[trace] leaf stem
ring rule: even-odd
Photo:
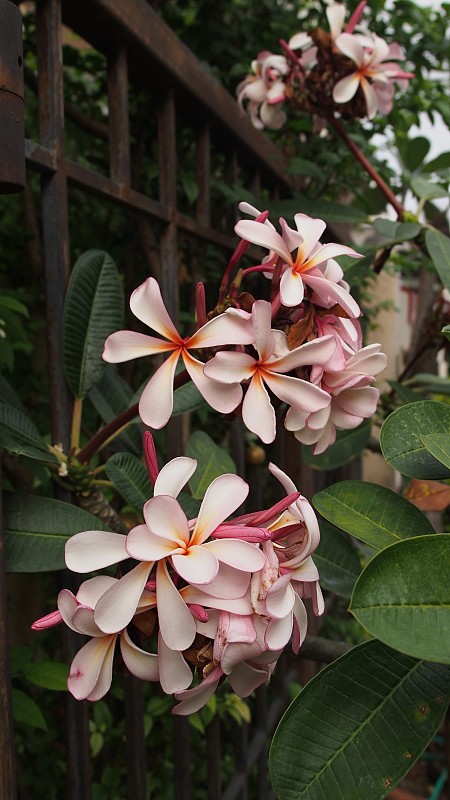
[[[70,446],[75,452],[79,449],[80,439],[81,422],[83,399],[81,398],[75,398],[74,402],[72,420],[71,433]]]

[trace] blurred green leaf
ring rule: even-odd
[[[50,453],[44,440],[35,425],[21,408],[16,408],[6,403],[0,403],[0,445],[6,450],[11,453],[18,454],[47,463],[54,464],[58,463],[56,457]]]
[[[193,498],[202,499],[210,483],[217,477],[225,473],[236,473],[236,468],[232,459],[225,449],[216,445],[212,439],[205,432],[197,431],[190,436],[187,446],[187,455],[197,460],[197,468],[189,483]]]
[[[22,691],[12,688],[12,703],[13,717],[15,721],[21,722],[25,723],[31,727],[35,727],[45,731],[49,729],[41,711],[35,702]]]
[[[29,681],[34,684],[50,690],[63,691],[67,691],[67,683],[69,672],[69,668],[67,664],[60,662],[42,662],[33,662],[27,665],[24,674]]]
[[[105,472],[116,488],[128,503],[142,516],[143,507],[153,494],[153,491],[146,466],[140,460],[130,453],[117,453],[109,458],[105,466]]]
[[[332,445],[323,453],[319,455],[313,455],[314,446],[308,447],[304,445],[302,447],[303,459],[306,464],[314,469],[323,470],[331,470],[342,466],[350,462],[359,455],[369,442],[371,430],[371,421],[369,420],[364,422],[356,428],[352,430],[342,431],[337,432],[336,442]]]
[[[448,477],[450,477],[450,432],[447,434],[437,434],[421,435],[420,439],[432,456],[442,463],[449,471]]]
[[[422,165],[430,149],[431,144],[429,140],[424,137],[420,136],[406,140],[406,144],[402,152],[402,160],[409,171],[413,172]]]
[[[361,563],[356,550],[343,532],[329,523],[321,520],[320,525],[321,538],[318,546],[314,553],[314,561],[319,569],[321,586],[345,598],[350,598],[356,580],[361,571]]]
[[[440,186],[429,181],[423,178],[414,178],[411,182],[411,188],[416,196],[424,200],[429,200],[437,198],[448,198],[448,192]]]
[[[427,250],[432,260],[438,274],[445,288],[450,289],[450,239],[439,231],[435,229],[428,229],[425,234],[425,242]]]
[[[427,479],[439,479],[448,477],[448,470],[437,460],[429,452],[420,437],[432,434],[448,434],[450,430],[450,405],[430,400],[422,400],[417,402],[405,405],[391,413],[383,423],[380,436],[380,446],[385,459],[392,467],[408,477]]]

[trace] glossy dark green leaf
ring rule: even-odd
[[[110,422],[133,404],[133,390],[119,374],[115,365],[107,365],[105,370],[99,382],[89,393],[89,399],[105,423]],[[130,452],[137,456],[142,456],[142,425],[138,416],[135,421],[126,428],[109,446],[113,449]]]
[[[28,664],[24,672],[26,679],[37,686],[56,691],[67,691],[67,681],[69,673],[69,666],[65,663],[53,661],[51,662],[39,661],[41,662],[33,662]]]
[[[193,382],[189,382],[189,383],[175,390],[173,397],[174,402],[172,416],[176,416],[185,413],[193,411],[205,404],[205,400]]]
[[[11,492],[4,492],[4,505],[6,566],[8,572],[40,572],[65,568],[64,550],[65,544],[70,535],[86,530],[108,530],[108,528],[100,519],[77,507],[57,500],[26,494]]]
[[[314,446],[309,447],[305,446],[302,447],[303,459],[307,465],[314,469],[323,470],[331,470],[342,466],[350,462],[359,455],[369,442],[371,430],[371,421],[369,420],[364,422],[356,428],[352,430],[342,431],[337,432],[336,442],[328,448],[324,453],[317,455],[313,454]]]
[[[427,450],[448,469],[448,476],[450,479],[450,431],[449,434],[435,434],[423,435],[420,437]]]
[[[450,238],[439,231],[435,229],[428,229],[425,234],[425,242],[427,250],[432,260],[438,274],[445,288],[450,289]]]
[[[406,499],[385,487],[368,482],[348,480],[335,484],[314,495],[313,504],[317,511],[331,523],[379,550],[397,541],[434,532],[432,525],[424,514]]]
[[[361,563],[356,549],[341,530],[326,522],[321,519],[320,524],[321,539],[318,547],[314,553],[314,561],[319,569],[321,586],[345,598],[350,598],[356,580],[361,571]]]
[[[421,440],[421,435],[440,434],[448,434],[450,430],[450,405],[430,400],[424,400],[405,405],[391,413],[383,424],[380,436],[380,445],[385,459],[391,466],[405,476],[426,479],[439,479],[448,477],[448,471],[441,463],[432,456]]]
[[[57,460],[54,455],[50,453],[44,440],[36,427],[29,417],[22,410],[6,403],[0,403],[0,445],[6,450],[11,453],[24,456],[47,463],[57,464]]]
[[[105,252],[98,250],[90,250],[83,254],[76,263],[71,275],[65,301],[63,320],[62,348],[64,369],[68,384],[74,396],[82,399],[100,379],[106,366],[102,358],[105,338],[122,327],[123,313],[123,292],[121,279],[112,258]]]
[[[447,666],[420,661],[399,653],[376,641],[370,641],[355,648],[321,671],[297,696],[283,717],[274,735],[269,756],[269,767],[272,783],[279,800],[382,800],[409,770],[438,730],[447,709],[450,689],[450,670]]]
[[[107,462],[105,468],[105,472],[116,488],[125,499],[138,513],[142,515],[143,505],[153,496],[153,491],[147,469],[143,462],[130,453],[117,453],[110,457]]]
[[[450,664],[450,534],[435,534],[402,541],[387,548],[373,558],[362,572],[355,586],[350,605],[350,610],[361,624],[373,635],[388,645],[414,657]]]
[[[448,325],[443,328],[442,329],[441,333],[449,340],[450,340],[450,325]]]
[[[33,727],[46,731],[48,730],[47,724],[43,715],[37,704],[22,691],[14,688],[12,690],[12,703],[13,719],[18,722],[21,722]]]
[[[186,515],[188,519],[193,519],[197,517],[199,509],[201,504],[201,500],[190,495],[183,491],[177,496],[177,500]]]
[[[218,476],[225,473],[236,473],[236,468],[232,459],[225,449],[215,444],[213,440],[205,433],[201,431],[197,431],[190,436],[187,446],[187,455],[197,460],[197,468],[189,483],[193,498],[202,499],[210,483]]]

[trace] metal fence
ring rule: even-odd
[[[279,151],[238,112],[234,99],[220,86],[144,0],[36,0],[37,75],[27,75],[27,85],[38,94],[39,140],[22,139],[16,129],[9,144],[7,163],[16,177],[8,173],[2,191],[18,190],[24,153],[29,171],[40,173],[43,258],[47,299],[49,380],[52,415],[52,440],[68,445],[71,403],[63,374],[60,353],[62,306],[70,268],[70,228],[69,189],[74,187],[143,220],[158,223],[159,254],[155,262],[164,300],[173,318],[177,319],[179,248],[181,240],[210,244],[231,253],[235,245],[229,211],[214,208],[211,199],[211,177],[219,175],[233,187],[241,173],[256,196],[263,190],[273,198],[288,195],[290,188]],[[217,716],[208,727],[206,749],[208,762],[206,796],[209,800],[267,799],[272,796],[267,779],[267,752],[269,736],[287,702],[286,664],[277,667],[270,705],[265,688],[258,690],[251,725],[235,726],[235,772],[228,786],[221,786],[221,725]],[[70,29],[105,57],[108,94],[108,123],[88,118],[64,96],[63,25]],[[129,97],[130,85],[148,92],[153,104],[154,148],[157,155],[159,188],[155,196],[137,186],[131,163]],[[0,800],[13,800],[16,796],[6,628],[7,609],[0,537],[0,637]],[[67,797],[71,800],[89,800],[91,793],[87,702],[79,703],[68,697],[66,711]],[[142,685],[129,679],[125,690],[127,793],[134,800],[147,800]],[[103,141],[109,149],[109,175],[67,155],[65,141],[65,122],[69,119]],[[196,785],[190,773],[189,725],[186,719],[176,718],[173,725],[174,793],[176,800],[196,800]],[[190,130],[198,194],[192,214],[180,202],[177,180],[177,137],[181,125]],[[300,480],[304,494],[312,493],[312,477],[299,463],[298,448],[286,448],[282,437],[278,443],[277,462]],[[235,456],[239,472],[251,479],[254,495],[259,494],[258,467],[246,468],[241,437],[235,436]],[[3,57],[22,70],[22,54],[7,31],[11,52],[0,58],[3,75]],[[178,455],[179,431],[174,423],[169,432],[168,455]],[[0,0],[0,21],[6,31],[11,3]],[[20,102],[20,80],[12,88],[14,103]],[[5,105],[1,96],[0,121],[3,128]],[[249,795],[248,776],[252,773],[252,789]],[[72,645],[69,638],[65,644],[69,655]]]

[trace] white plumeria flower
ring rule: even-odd
[[[275,412],[264,384],[281,400],[305,411],[318,410],[327,406],[330,402],[329,395],[313,386],[310,382],[283,374],[297,368],[314,363],[324,363],[330,359],[336,347],[335,337],[324,337],[300,346],[280,357],[276,356],[276,348],[280,338],[286,338],[282,331],[271,331],[271,304],[259,299],[253,304],[252,311],[255,345],[258,354],[257,358],[245,353],[227,351],[219,353],[205,365],[205,373],[219,382],[232,383],[250,380],[242,406],[242,417],[248,429],[257,434],[263,441],[268,443],[274,440],[276,433],[276,425]]]
[[[239,403],[243,394],[239,386],[220,387],[203,374],[203,364],[188,351],[224,345],[251,343],[251,334],[247,322],[248,314],[239,310],[229,309],[223,314],[209,321],[190,337],[182,338],[176,329],[164,305],[156,279],[149,278],[131,294],[130,307],[135,316],[150,328],[161,335],[162,339],[131,331],[120,331],[108,336],[102,358],[111,363],[119,363],[143,356],[170,353],[169,357],[156,371],[143,391],[139,404],[139,413],[144,423],[155,429],[161,429],[168,421],[173,411],[173,383],[176,369],[180,355],[190,377],[210,406],[221,413],[230,413]]]
[[[283,260],[284,265],[280,283],[280,294],[282,303],[287,307],[299,306],[304,297],[304,285],[309,286],[327,307],[337,302],[352,318],[360,316],[360,308],[347,290],[334,279],[334,269],[329,279],[325,274],[328,262],[341,254],[357,258],[362,256],[349,247],[333,243],[321,245],[319,240],[326,227],[326,222],[299,213],[294,216],[297,230],[291,229],[281,217],[282,236],[276,230],[252,220],[240,220],[235,227],[235,232],[245,240],[269,249]]]

